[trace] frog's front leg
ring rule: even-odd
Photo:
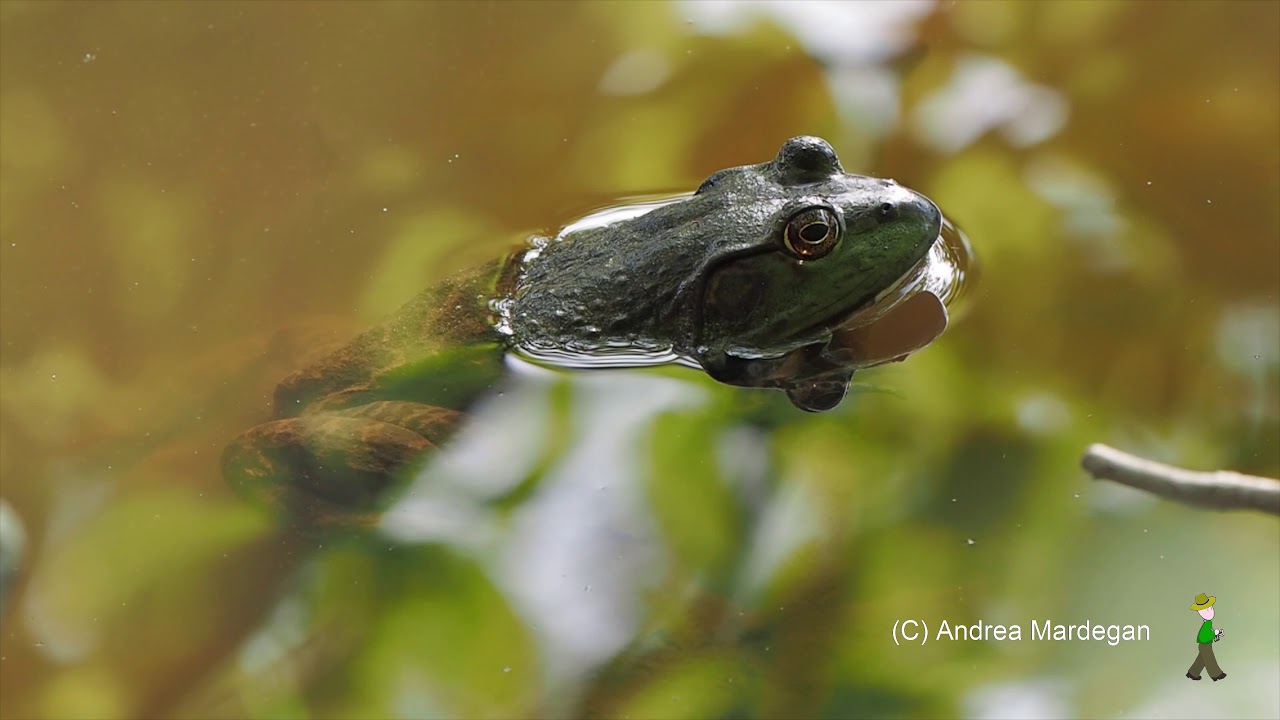
[[[461,424],[462,414],[451,409],[400,401],[379,401],[350,408],[326,410],[268,422],[244,433],[229,444],[222,458],[224,477],[239,494],[261,501],[301,523],[350,525],[373,523],[399,481],[423,463],[437,446],[447,440]]]

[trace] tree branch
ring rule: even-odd
[[[1146,491],[1161,497],[1200,507],[1224,510],[1249,509],[1280,515],[1280,480],[1227,471],[1205,472],[1192,471],[1141,458],[1102,444],[1093,444],[1086,451],[1081,460],[1082,467],[1096,479],[1106,479]]]

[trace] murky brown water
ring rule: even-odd
[[[316,716],[850,717],[1275,716],[1280,657],[1280,531],[1273,517],[1199,512],[1087,480],[1076,460],[1096,440],[1185,466],[1280,475],[1280,10],[1275,3],[213,3],[42,3],[0,2],[0,495],[26,527],[25,559],[0,619],[0,715],[7,717]],[[692,370],[524,374],[494,397],[371,538],[297,538],[227,491],[216,462],[227,440],[266,417],[275,382],[444,276],[496,256],[531,231],[545,230],[627,195],[690,190],[714,169],[767,159],[798,133],[827,137],[851,171],[892,177],[931,196],[972,238],[983,275],[943,338],[906,361],[869,372],[837,412],[798,413],[778,394],[718,386]],[[892,627],[902,622],[1148,624],[1150,640],[1117,644],[1023,640],[895,646]],[[1185,607],[1198,592],[1217,595],[1225,685],[1185,680],[1198,621]]]

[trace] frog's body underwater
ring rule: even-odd
[[[789,139],[772,161],[715,172],[691,195],[623,221],[579,229],[426,290],[386,321],[318,363],[285,379],[275,391],[275,418],[235,438],[222,457],[225,476],[240,492],[262,498],[300,521],[321,523],[373,517],[393,481],[459,428],[466,406],[499,378],[502,354],[510,344],[584,352],[605,347],[663,348],[725,383],[782,388],[796,406],[813,411],[830,409],[843,398],[853,371],[825,353],[834,333],[850,315],[874,301],[920,262],[940,234],[941,213],[928,198],[889,181],[845,173],[832,147],[817,137]]]

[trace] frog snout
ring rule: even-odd
[[[929,198],[906,188],[898,187],[896,192],[875,208],[874,216],[881,225],[898,222],[919,226],[923,234],[931,239],[936,238],[940,231],[942,218],[940,210]]]

